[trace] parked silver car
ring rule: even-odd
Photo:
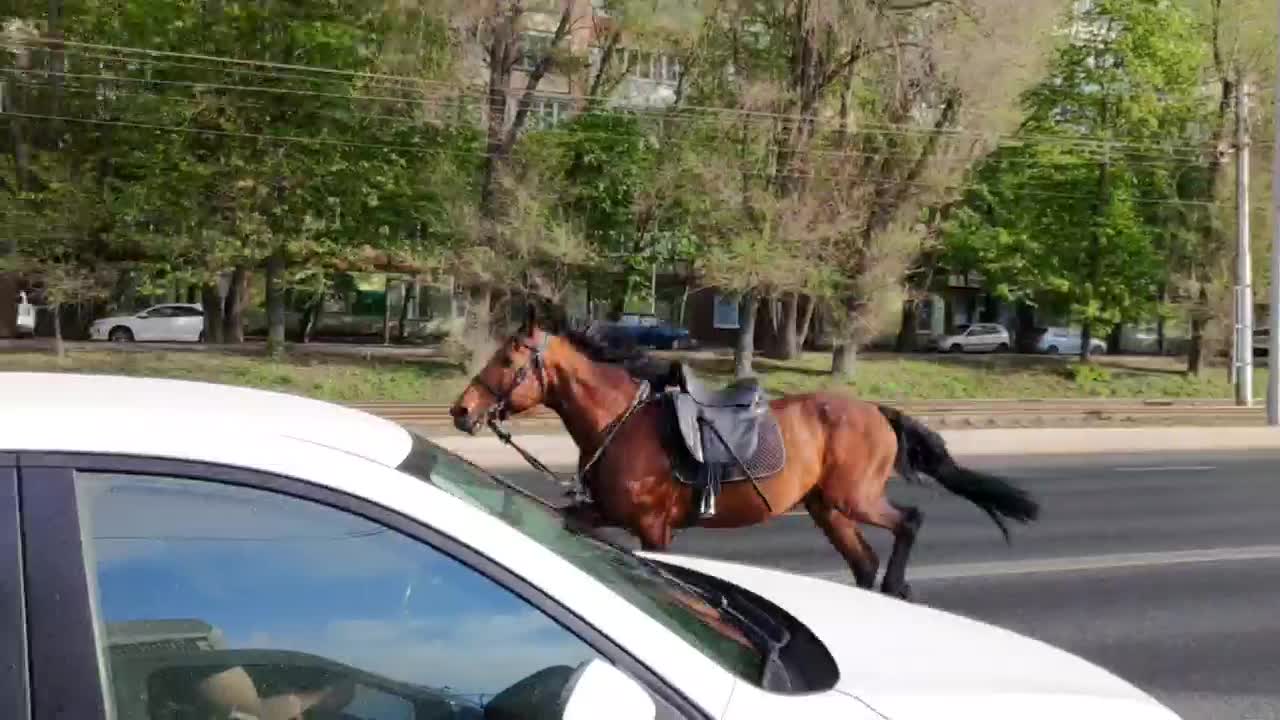
[[[959,332],[953,335],[945,335],[938,338],[936,344],[938,351],[955,353],[964,352],[985,352],[989,351],[1002,352],[1008,351],[1011,346],[1011,338],[1008,330],[999,324],[989,323],[981,323],[963,327]]]
[[[1081,330],[1062,327],[1049,327],[1038,339],[1036,345],[1036,352],[1051,354],[1078,354],[1081,349]],[[1106,354],[1108,350],[1107,343],[1095,337],[1090,339],[1091,354]]]

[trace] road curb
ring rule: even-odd
[[[966,457],[1068,455],[1269,450],[1280,449],[1280,429],[1261,427],[1208,428],[1202,427],[1165,427],[1161,428],[1116,428],[945,430],[941,432],[953,455],[961,461]],[[455,432],[431,433],[432,440],[443,447],[491,470],[523,469],[528,465],[516,452],[491,435],[465,436]],[[577,463],[578,451],[571,439],[563,433],[531,433],[517,436],[517,441],[530,452],[552,467],[571,467]]]

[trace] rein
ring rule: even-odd
[[[588,472],[601,457],[619,430],[636,411],[646,403],[650,396],[650,384],[646,381],[641,381],[636,393],[627,409],[606,426],[603,440],[587,462],[569,478],[563,478],[535,456],[515,442],[510,432],[503,426],[500,417],[510,401],[511,397],[528,376],[528,372],[531,366],[545,394],[546,386],[544,375],[545,362],[543,357],[549,336],[544,334],[543,341],[536,346],[523,345],[531,351],[530,363],[521,367],[505,393],[499,393],[485,383],[477,376],[473,380],[496,398],[496,402],[488,414],[486,423],[500,441],[516,450],[528,464],[563,487],[568,488],[567,493],[575,502],[590,502],[590,496],[585,482]]]

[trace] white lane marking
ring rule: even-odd
[[[1138,466],[1118,467],[1112,468],[1112,472],[1129,472],[1136,473],[1169,471],[1173,472],[1190,471],[1208,471],[1215,470],[1217,466],[1201,465],[1183,465],[1179,466]]]
[[[908,581],[921,581],[1052,573],[1063,573],[1134,567],[1154,567],[1213,562],[1280,559],[1280,544],[1252,546],[1141,553],[1128,553],[1088,556],[974,563],[963,563],[909,567],[907,573]],[[824,579],[845,581],[849,579],[847,571],[817,573],[816,576]]]

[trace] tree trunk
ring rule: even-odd
[[[17,334],[17,307],[16,303],[18,288],[15,276],[0,272],[0,338],[14,338]]]
[[[244,342],[244,322],[243,318],[248,292],[248,285],[250,278],[248,270],[241,266],[237,266],[233,271],[226,294],[223,315],[223,331],[222,336],[223,342],[231,344],[240,344]]]
[[[799,330],[798,326],[799,318],[799,294],[794,292],[784,293],[781,323],[781,334],[778,340],[777,358],[784,360],[791,360],[799,355]]]
[[[13,116],[9,120],[15,167],[15,178],[18,191],[31,191],[36,187],[33,164],[30,123],[26,117]],[[27,106],[26,99],[30,94],[20,81],[22,74],[32,68],[31,60],[34,50],[27,48],[25,52],[19,52],[14,55],[16,61],[15,69],[20,72],[8,75],[4,101],[6,111],[18,113],[31,113],[36,110]]]
[[[223,299],[220,294],[217,282],[207,282],[201,288],[201,303],[204,313],[203,328],[205,344],[223,344]]]
[[[803,297],[807,300],[798,327],[798,331],[796,340],[797,354],[803,352],[814,321],[815,311],[817,304],[817,299],[812,296],[807,295]]]
[[[781,320],[778,305],[774,296],[761,297],[759,302],[762,307],[766,324],[766,337],[763,342],[769,354],[775,357],[779,356],[779,348],[781,341]]]
[[[1098,224],[1090,235],[1089,282],[1086,293],[1086,300],[1092,301],[1101,280],[1102,226]],[[1104,148],[1104,156],[1099,169],[1096,208],[1097,214],[1100,218],[1110,202],[1110,166],[1109,149]],[[1092,320],[1086,319],[1082,324],[1081,347],[1079,356],[1082,363],[1089,363],[1092,359],[1091,345],[1092,333]],[[1105,103],[1101,117],[1106,118]],[[1091,302],[1086,306],[1092,306]]]
[[[1108,353],[1115,354],[1122,352],[1124,323],[1121,322],[1116,324],[1112,329],[1109,335],[1108,344]]]
[[[1198,377],[1203,375],[1204,367],[1203,363],[1204,341],[1204,333],[1205,320],[1197,315],[1193,315],[1191,322],[1191,335],[1188,350],[1188,373]]]
[[[482,338],[487,339],[492,337],[491,313],[490,308],[492,297],[492,289],[486,285],[476,285],[468,288],[468,300],[465,319],[465,333],[472,338]]]
[[[285,304],[284,277],[286,262],[283,249],[278,248],[267,258],[266,271],[266,304],[268,328],[267,345],[268,355],[273,358],[281,358],[285,351]]]
[[[1207,292],[1202,289],[1199,294],[1197,302],[1192,306],[1190,319],[1191,331],[1187,354],[1187,373],[1199,377],[1203,375],[1204,369],[1204,332],[1208,319],[1208,309]]]
[[[391,340],[391,298],[392,280],[390,275],[387,275],[384,286],[384,310],[382,328],[382,341],[383,345],[389,345]]]
[[[857,352],[856,342],[851,339],[846,339],[836,344],[833,350],[830,374],[834,377],[845,379],[852,379],[855,375]]]
[[[735,377],[740,378],[750,377],[753,373],[753,362],[755,338],[755,329],[759,299],[755,291],[750,291],[744,294],[740,302],[740,324],[734,354],[734,365]]]
[[[402,302],[399,317],[397,331],[397,342],[404,343],[407,337],[407,329],[409,318],[411,308],[417,303],[419,279],[415,276],[411,280],[405,281],[402,285],[403,289]]]
[[[55,303],[52,305],[53,317],[54,338],[55,352],[58,361],[65,361],[66,357],[65,344],[63,338],[61,317],[62,303]]]
[[[322,317],[324,309],[325,296],[322,291],[308,306],[305,313],[300,334],[300,341],[305,344],[311,342]]]
[[[916,352],[917,348],[917,331],[919,303],[915,298],[904,301],[899,332],[895,345],[895,350],[900,353]]]
[[[49,80],[52,90],[48,112],[53,119],[45,125],[48,146],[57,148],[61,146],[61,135],[64,130],[63,124],[66,62],[64,41],[64,0],[49,0],[46,18],[46,30],[49,76]]]
[[[1166,353],[1166,320],[1164,312],[1168,302],[1168,290],[1166,284],[1161,284],[1158,303],[1159,312],[1157,316],[1156,332],[1157,354],[1163,357]]]

